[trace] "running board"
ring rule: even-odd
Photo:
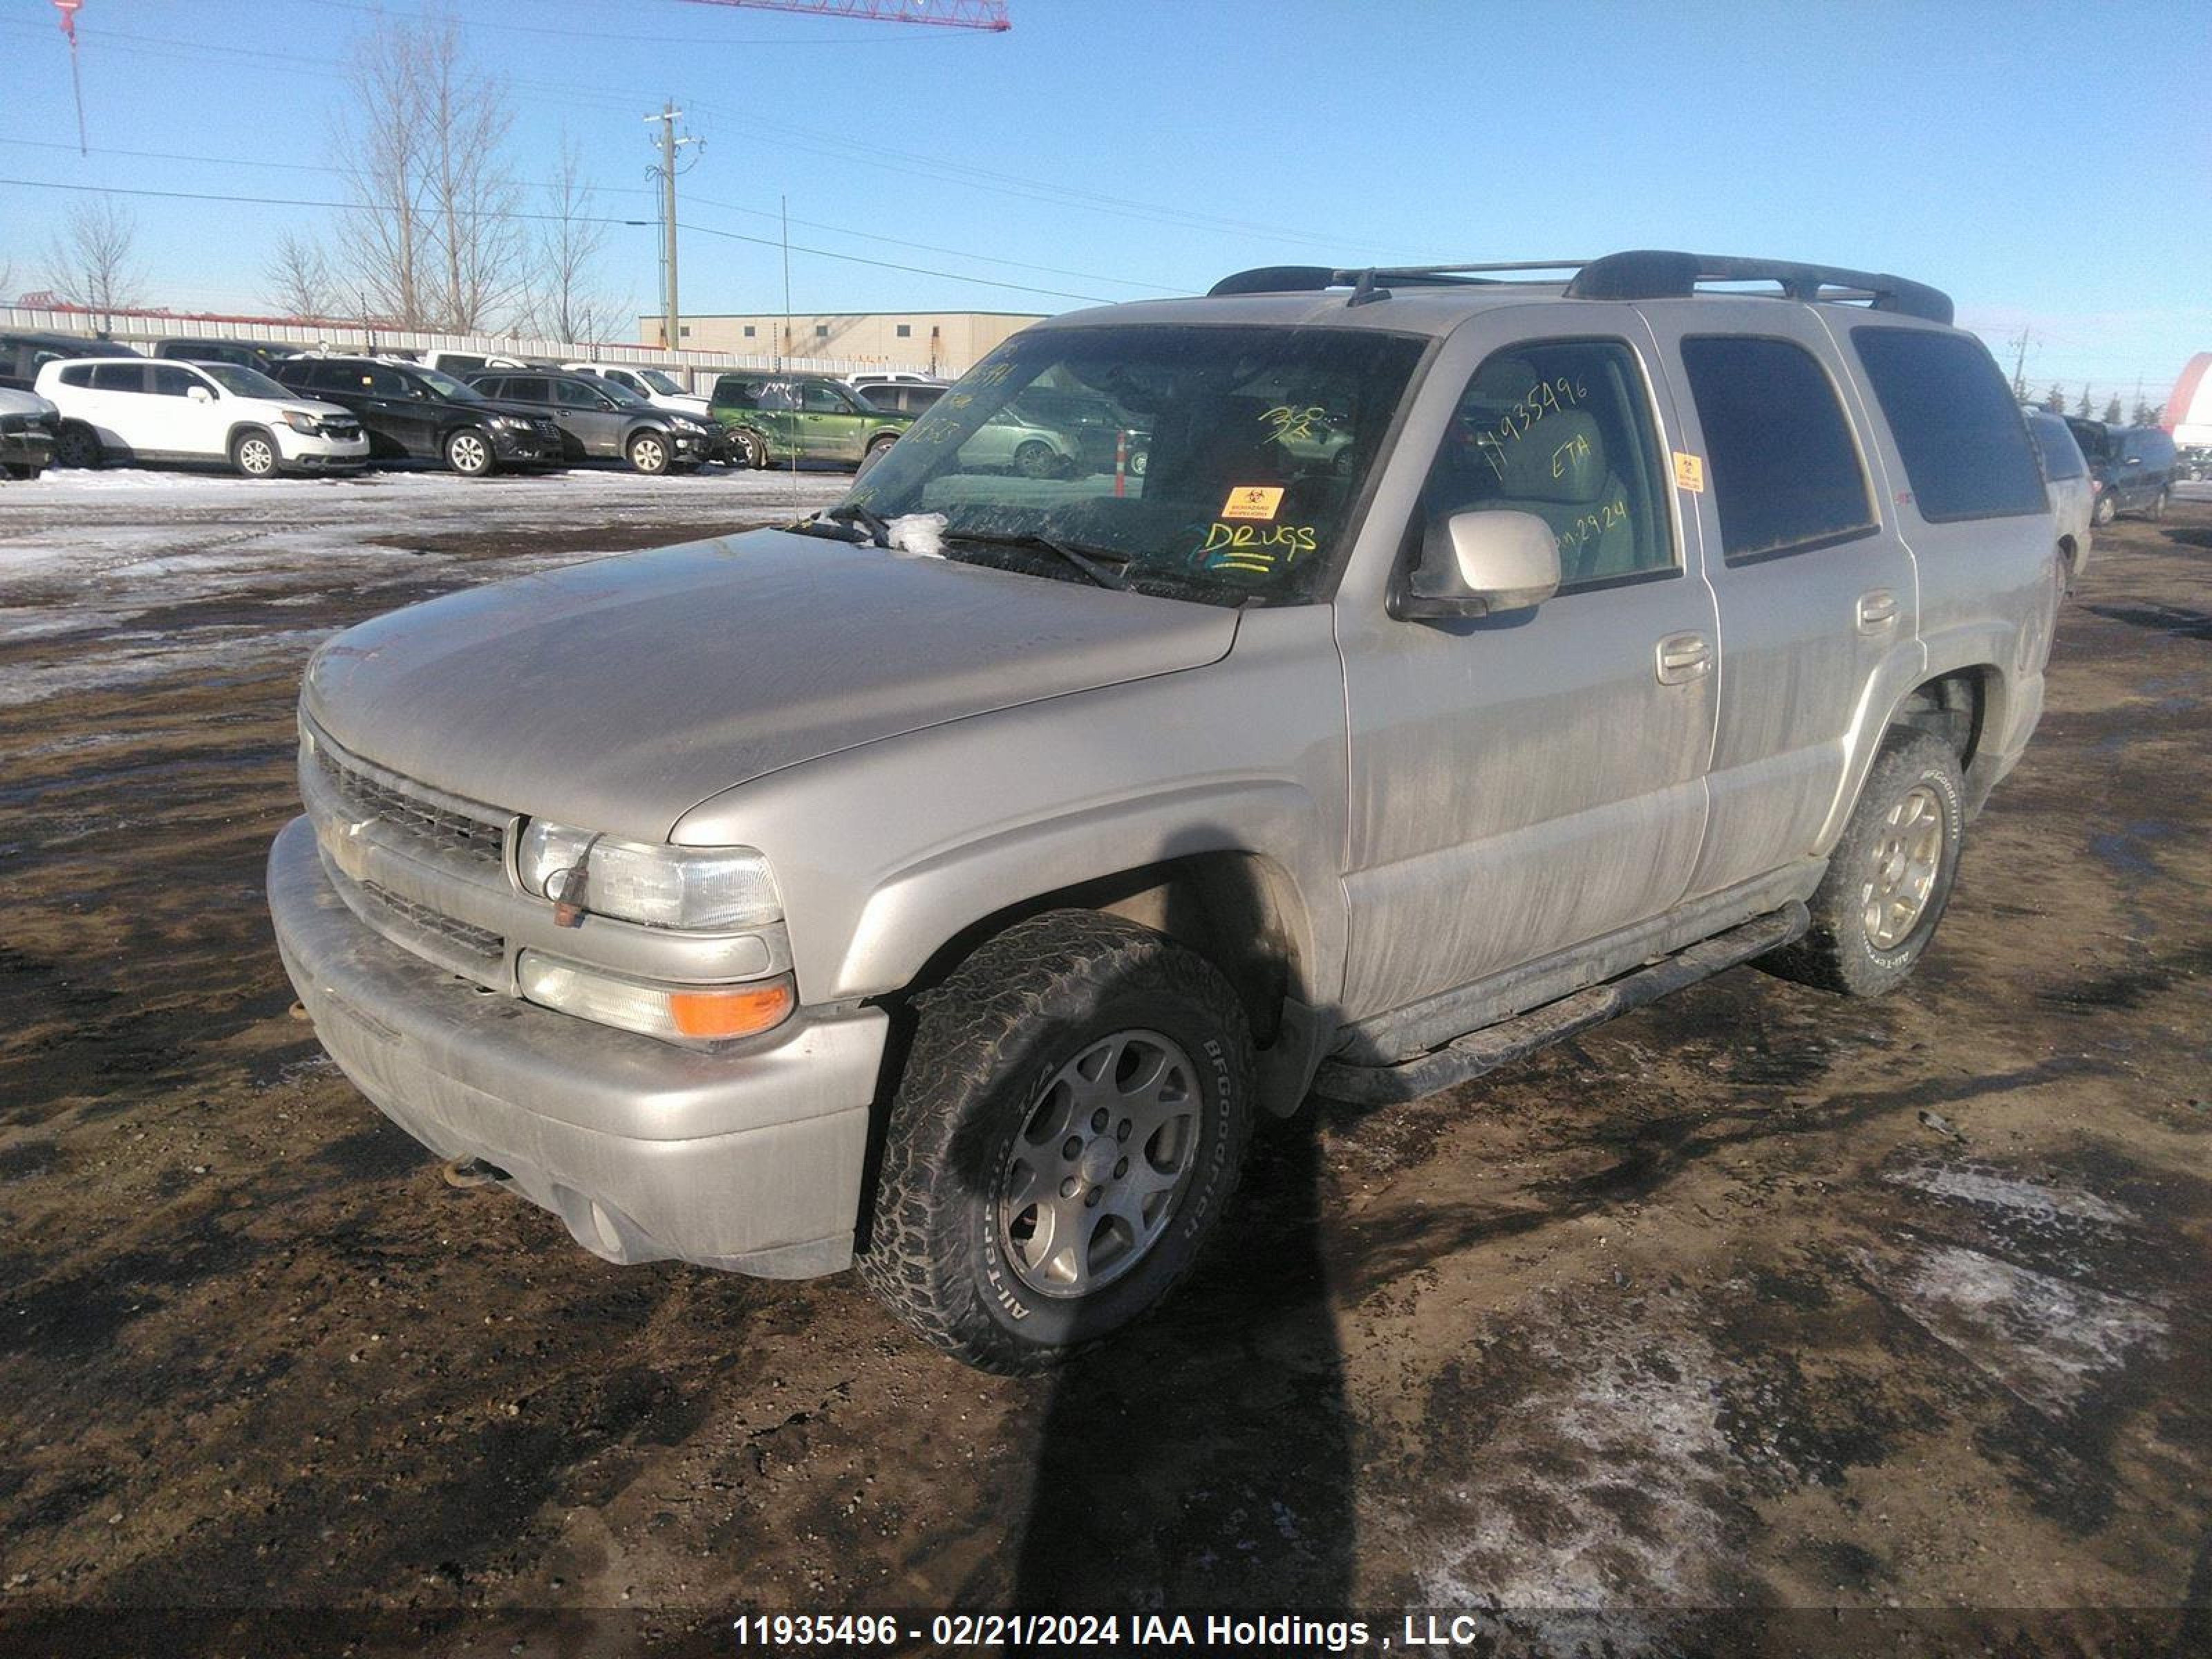
[[[1806,904],[1793,901],[1779,909],[1698,943],[1650,965],[1460,1037],[1426,1054],[1392,1066],[1358,1066],[1331,1061],[1322,1066],[1312,1089],[1326,1098],[1364,1106],[1415,1099],[1463,1083],[1642,1006],[1791,943],[1806,933],[1810,922]]]

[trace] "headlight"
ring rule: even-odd
[[[605,1024],[664,1038],[710,1042],[732,1041],[771,1030],[790,1015],[797,1001],[789,977],[732,985],[675,985],[631,979],[526,950],[517,958],[518,987],[531,1002]]]
[[[510,430],[528,430],[532,423],[529,419],[506,415],[494,415],[491,418],[494,426]]]
[[[321,422],[319,417],[307,411],[287,409],[282,412],[283,422],[293,430],[307,435],[320,435]]]
[[[764,856],[751,848],[691,848],[624,842],[543,821],[533,821],[522,836],[518,860],[519,877],[528,891],[558,900],[567,896],[553,878],[586,861],[585,908],[589,913],[670,928],[719,930],[772,921],[781,915],[780,896]]]

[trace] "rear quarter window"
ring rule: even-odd
[[[2086,469],[2081,451],[2065,422],[2048,414],[2028,418],[2029,433],[2043,463],[2045,477],[2056,482],[2085,476]]]
[[[1852,340],[1903,461],[1920,516],[1931,523],[2045,512],[2048,507],[2027,431],[2009,389],[1985,349],[1969,337],[1918,329],[1863,326],[1852,330]]]
[[[1729,563],[1809,550],[1873,533],[1875,519],[1856,441],[1826,368],[1804,348],[1784,339],[1749,336],[1692,336],[1681,341],[1681,356],[1706,449],[1705,459],[1722,532],[1724,557]]]

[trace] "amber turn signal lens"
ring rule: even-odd
[[[779,983],[767,986],[669,993],[667,1001],[670,1016],[677,1032],[691,1038],[727,1040],[758,1034],[777,1025],[792,1012],[795,998],[789,984]]]

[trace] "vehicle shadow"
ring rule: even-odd
[[[1308,1109],[1289,1122],[1259,1125],[1241,1192],[1192,1278],[1161,1315],[1075,1362],[1053,1380],[1036,1448],[1034,1490],[1015,1571],[1013,1601],[1024,1610],[1171,1610],[1202,1607],[1341,1608],[1351,1598],[1355,1521],[1352,1437],[1344,1372],[1320,1237],[1321,1163],[1316,1115]]]

